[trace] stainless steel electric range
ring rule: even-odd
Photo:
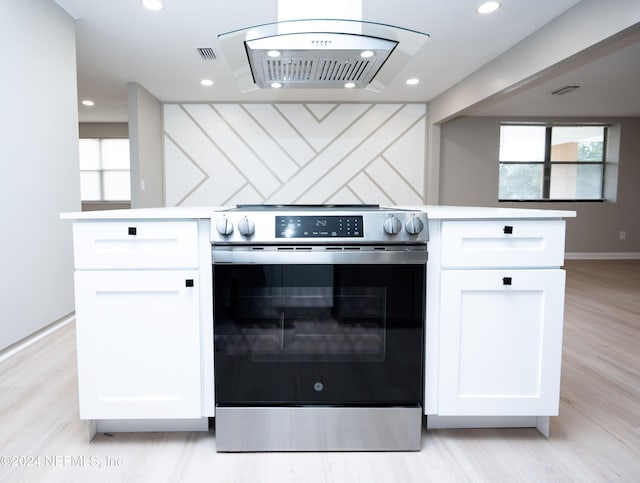
[[[215,411],[216,450],[222,451],[414,450],[420,449],[423,414],[425,290],[428,233],[426,213],[367,205],[240,205],[235,208],[213,213],[211,233],[213,268]]]

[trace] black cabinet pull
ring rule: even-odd
[[[136,235],[137,233],[137,228],[135,227],[128,227],[128,235]]]
[[[185,282],[185,286],[188,287],[193,287],[194,285],[194,280],[192,279],[186,279]]]
[[[513,226],[507,225],[505,225],[503,229],[504,234],[512,234],[513,232]]]
[[[503,277],[502,282],[503,280],[503,285],[508,286],[512,285],[512,277]]]

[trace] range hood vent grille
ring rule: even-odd
[[[332,60],[324,60],[320,73],[320,80],[337,81],[352,81],[356,82],[361,80],[363,73],[366,72],[371,64],[371,62],[357,60],[349,62],[340,62]]]
[[[244,42],[254,80],[259,87],[271,87],[274,82],[286,88],[319,88],[344,87],[344,83],[351,82],[357,87],[366,87],[396,47],[397,42],[392,40],[370,37],[361,34],[313,32],[307,33],[283,34]]]
[[[311,82],[321,83],[332,82],[362,82],[364,75],[371,70],[373,62],[357,60],[348,61],[332,59],[320,59],[316,60],[310,59],[291,58],[274,60],[270,59],[265,60],[263,64],[265,81],[269,83],[278,82],[282,83]]]
[[[314,63],[312,60],[298,59],[291,59],[287,60],[266,60],[264,66],[267,82],[301,82],[311,79],[314,68]]]

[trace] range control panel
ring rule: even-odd
[[[276,238],[315,238],[338,237],[363,237],[363,217],[350,215],[340,216],[326,216],[322,215],[312,216],[303,216],[295,215],[293,216],[276,216],[276,227],[275,234]]]
[[[347,210],[293,209],[264,210],[223,210],[211,213],[211,242],[215,244],[297,244],[419,244],[428,242],[428,232],[427,213],[420,211],[389,208],[363,210],[351,209]]]

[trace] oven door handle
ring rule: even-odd
[[[212,251],[212,258],[213,264],[373,264],[377,265],[390,264],[426,264],[428,256],[426,246],[414,246],[408,245],[381,249],[377,248],[323,247],[293,247],[289,248],[275,247],[243,247],[213,246]]]

